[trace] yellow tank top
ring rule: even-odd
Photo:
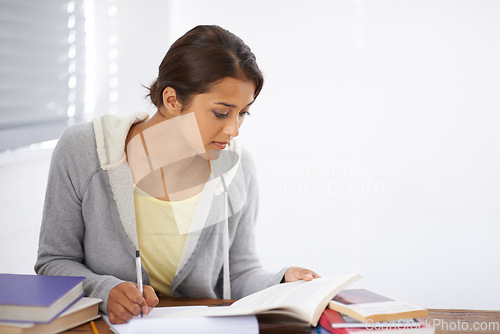
[[[151,284],[156,291],[162,296],[171,296],[171,284],[175,276],[184,247],[193,216],[200,197],[201,193],[182,201],[170,202],[159,200],[150,196],[134,185],[134,198],[137,227],[137,231],[142,263],[150,278]]]

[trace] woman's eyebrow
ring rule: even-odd
[[[231,108],[237,108],[237,106],[233,104],[222,102],[215,102],[217,103],[213,103],[217,105],[221,105]],[[246,107],[250,106],[251,105],[256,101],[254,99],[253,101],[246,105]]]

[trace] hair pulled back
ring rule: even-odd
[[[249,47],[240,38],[228,31],[218,26],[212,25],[201,25],[192,29],[182,36],[171,46],[160,65],[158,77],[151,86],[149,95],[153,103],[159,108],[162,104],[162,95],[165,88],[170,87],[175,89],[177,98],[183,107],[187,106],[194,95],[208,92],[213,84],[226,77],[231,77],[239,79],[252,81],[255,85],[254,99],[258,96],[263,86],[263,76],[257,64],[255,56]]]

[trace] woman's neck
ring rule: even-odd
[[[185,140],[176,125],[157,113],[152,118],[132,126],[126,140],[126,156],[132,173],[133,181],[141,190],[160,200],[175,201],[186,199],[199,193],[210,176],[210,165],[208,160],[198,153],[199,149],[193,149],[191,140]]]

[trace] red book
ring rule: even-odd
[[[362,334],[366,333],[389,334],[430,334],[434,333],[434,329],[432,325],[412,319],[408,319],[403,321],[385,322],[370,322],[364,323],[360,322],[331,309],[327,308],[322,314],[319,320],[319,324],[330,332],[336,334],[347,334],[351,333]]]

